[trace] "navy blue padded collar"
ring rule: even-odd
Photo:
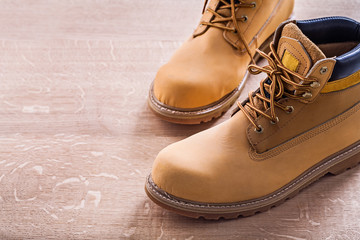
[[[296,21],[296,24],[307,37],[316,44],[353,41],[360,41],[360,23],[352,19],[346,17],[342,17],[329,17],[307,20],[300,21]]]
[[[329,17],[307,20],[300,21],[296,21],[297,25],[308,38],[316,44],[332,43],[337,42],[359,42],[359,45],[350,51],[346,53],[335,58],[336,62],[332,75],[329,81],[332,81],[346,77],[360,70],[360,23],[352,19],[345,17],[336,16],[334,17]]]

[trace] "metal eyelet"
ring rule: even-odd
[[[275,120],[277,121],[270,120],[270,123],[274,125],[278,123],[279,122],[279,118],[277,116]]]
[[[243,15],[242,18],[244,19],[243,22],[247,22],[248,21],[248,17],[245,15]]]
[[[294,112],[294,107],[292,106],[287,106],[286,109],[287,109],[286,113],[290,114],[290,113]]]
[[[302,97],[306,99],[312,98],[312,96],[313,96],[311,92],[304,92],[306,93],[302,94]]]
[[[263,131],[263,127],[260,125],[258,125],[259,130],[256,128],[254,128],[254,131],[257,133],[262,133]]]
[[[325,66],[320,69],[320,74],[325,74],[328,70],[329,69]]]
[[[251,4],[253,5],[252,8],[256,8],[256,2],[252,2]]]
[[[315,88],[317,88],[321,86],[319,82],[317,81],[313,82],[310,84],[310,87]]]

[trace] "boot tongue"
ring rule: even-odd
[[[219,9],[217,11],[219,14],[225,17],[230,17],[231,15],[231,9],[229,8],[220,8],[225,5],[223,2],[220,2],[219,5]],[[238,4],[241,2],[238,0],[233,1],[236,3],[234,4]],[[230,0],[225,0],[225,3],[226,1],[229,5],[231,2]],[[217,17],[214,19],[218,19]]]
[[[292,23],[288,23],[283,27],[282,34],[279,40],[278,44],[277,53],[285,67],[304,76],[308,73],[311,67],[318,61],[327,57],[324,54],[309,38],[305,36],[296,24]],[[294,79],[295,82],[299,82],[299,79]]]
[[[298,26],[293,23],[287,23],[283,28],[282,33],[277,45],[277,53],[285,67],[305,77],[313,65],[318,61],[327,57],[324,54],[308,37],[306,37],[298,27]],[[264,109],[262,100],[261,100],[256,97],[252,100],[254,100],[254,105],[259,109]],[[283,82],[285,91],[293,93],[297,93],[296,92],[293,86]],[[300,79],[296,77],[292,77],[292,81],[297,83],[301,83]],[[250,111],[254,118],[256,117],[257,113]]]
[[[225,9],[220,9],[216,12],[219,13],[221,16],[226,17],[230,17],[231,15],[231,10],[227,8],[228,9],[223,8]],[[221,19],[222,18],[216,17],[215,16],[215,20]]]
[[[226,5],[222,2],[220,2],[219,5],[217,12],[218,13],[223,16],[226,17],[230,17],[231,15],[231,9],[229,8],[222,8],[222,6]],[[228,2],[230,5],[230,0],[227,0],[229,1],[225,1]],[[217,17],[216,17],[215,20],[219,18]]]

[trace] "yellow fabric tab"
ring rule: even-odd
[[[345,89],[354,85],[360,83],[360,69],[359,71],[345,78],[340,79],[335,81],[328,82],[321,91],[321,93],[327,93],[331,92],[338,91]]]
[[[285,67],[292,71],[296,71],[299,64],[299,61],[290,53],[286,50],[285,50],[283,55],[282,60],[281,60]]]

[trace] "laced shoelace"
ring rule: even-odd
[[[280,58],[276,52],[273,41],[270,45],[270,52],[267,54],[257,49],[258,54],[268,60],[269,65],[262,67],[255,65],[249,65],[248,69],[249,73],[256,75],[263,72],[267,74],[268,77],[261,81],[260,86],[260,91],[255,93],[250,91],[248,98],[248,102],[243,106],[240,102],[236,103],[246,116],[255,127],[256,132],[262,132],[262,127],[255,122],[256,116],[261,115],[269,119],[273,123],[279,122],[279,120],[275,112],[275,106],[289,113],[294,110],[292,106],[286,106],[277,102],[284,96],[294,99],[302,99],[311,97],[310,89],[312,88],[312,84],[320,85],[315,79],[310,79],[290,70],[283,65]],[[263,110],[256,106],[254,98],[256,98],[263,102]],[[299,81],[299,83],[293,81],[291,77],[296,77]],[[270,114],[265,113],[270,108]],[[287,89],[291,89],[291,91],[284,91]],[[268,78],[272,82],[269,84]]]
[[[246,44],[245,38],[241,31],[239,26],[238,21],[248,21],[246,16],[239,18],[236,17],[236,8],[253,8],[257,5],[254,3],[245,3],[240,0],[235,5],[235,0],[230,0],[230,4],[227,0],[219,0],[222,4],[216,11],[210,8],[206,8],[208,1],[209,0],[205,0],[205,1],[202,13],[204,14],[205,10],[213,14],[216,18],[208,22],[201,22],[200,24],[225,30],[230,31],[236,33],[238,37],[244,45],[247,52],[251,59],[252,63],[255,63],[247,43]],[[219,10],[223,10],[225,9],[230,9],[231,12],[231,16],[224,16],[219,13]],[[234,26],[233,28],[225,26],[228,24],[226,23],[232,21]]]

